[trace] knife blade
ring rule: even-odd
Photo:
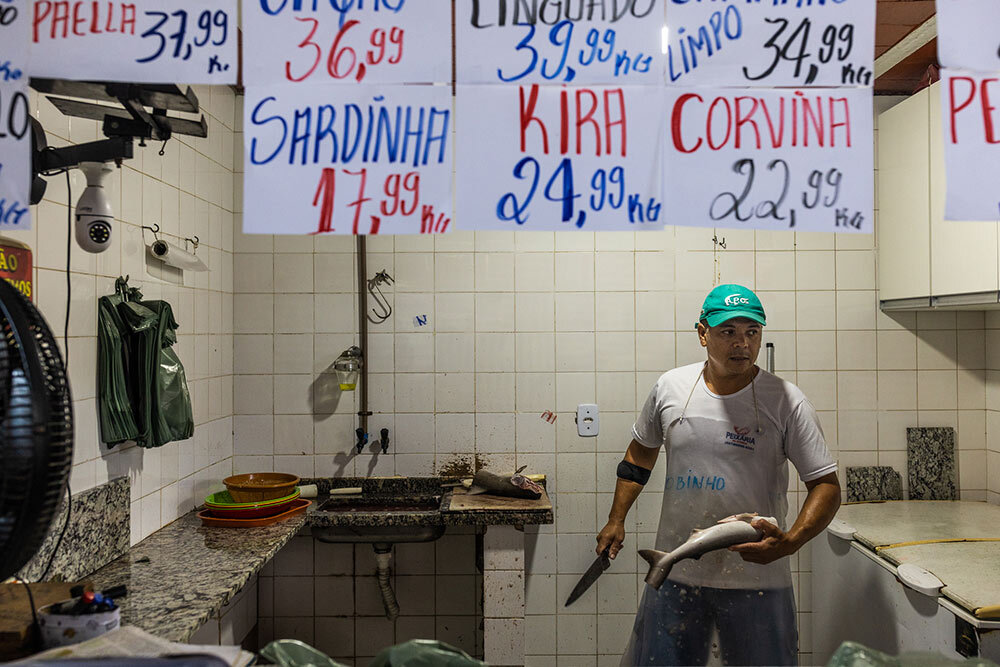
[[[610,567],[609,546],[601,553],[584,574],[571,592],[565,604],[566,608],[582,596],[586,590]]]

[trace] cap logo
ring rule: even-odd
[[[726,306],[740,305],[744,305],[749,304],[749,299],[745,297],[738,293],[733,294],[729,295],[725,298],[724,302]]]

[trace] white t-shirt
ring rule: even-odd
[[[657,380],[633,428],[633,438],[648,448],[667,447],[667,473],[656,548],[668,552],[685,542],[693,529],[707,527],[726,516],[746,512],[775,517],[784,531],[787,510],[788,460],[792,462],[803,482],[813,481],[838,469],[828,450],[814,407],[796,386],[761,369],[751,384],[735,393],[723,396],[711,392],[700,375],[704,361],[667,371]],[[668,578],[684,584],[734,589],[782,588],[791,585],[789,560],[785,557],[767,565],[748,563],[735,552],[720,550],[706,554],[699,560],[684,560],[674,566]]]

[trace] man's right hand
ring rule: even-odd
[[[625,534],[625,528],[623,522],[615,520],[609,520],[605,526],[599,533],[597,537],[597,544],[596,553],[601,554],[607,547],[609,550],[609,557],[614,560],[622,547]]]

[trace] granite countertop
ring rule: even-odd
[[[215,616],[286,543],[305,526],[510,525],[553,523],[553,510],[509,510],[449,511],[451,491],[441,488],[441,478],[337,478],[302,480],[303,483],[316,483],[321,493],[305,513],[266,527],[237,529],[204,527],[194,511],[160,529],[119,557],[88,576],[97,591],[122,584],[128,587],[129,595],[120,601],[122,624],[134,625],[170,641],[185,642],[205,623]],[[364,496],[378,502],[380,498],[434,499],[441,504],[436,509],[368,512],[358,511],[334,513],[319,510],[332,488],[362,486]]]
[[[204,527],[194,511],[161,529],[130,549],[128,553],[88,576],[97,591],[121,584],[128,586],[128,596],[120,601],[122,624],[135,625],[168,641],[185,642],[205,623],[218,614],[221,609],[306,523],[305,515],[295,516],[267,527],[240,529]]]

